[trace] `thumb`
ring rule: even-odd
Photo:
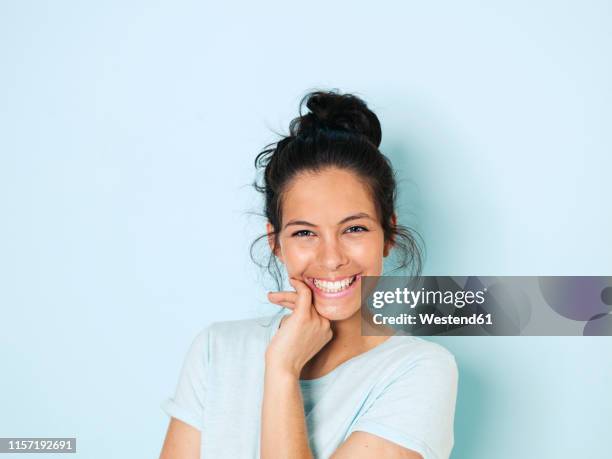
[[[302,314],[310,314],[312,307],[312,293],[309,287],[303,282],[299,280],[294,278],[289,279],[290,284],[294,287],[297,293],[297,300],[295,301],[295,305],[294,312],[298,312]]]

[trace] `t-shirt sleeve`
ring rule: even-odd
[[[209,326],[195,337],[190,346],[184,359],[174,397],[166,399],[161,406],[165,413],[191,425],[201,431],[203,427],[204,404],[207,387],[207,379],[209,359]]]
[[[458,380],[458,372],[455,358],[444,349],[429,351],[414,361],[409,362],[381,391],[374,401],[356,421],[350,431],[363,431],[373,434],[420,453],[424,459],[448,459],[454,443],[453,429]]]

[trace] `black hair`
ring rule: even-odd
[[[254,163],[256,169],[263,169],[263,183],[252,182],[255,190],[263,194],[265,199],[264,214],[274,230],[258,237],[250,246],[251,259],[261,268],[266,268],[276,283],[277,290],[282,290],[282,273],[273,250],[266,264],[259,263],[253,255],[253,247],[262,239],[273,238],[275,247],[278,246],[278,235],[281,231],[283,194],[289,183],[299,174],[306,172],[319,172],[328,168],[336,168],[353,172],[369,188],[384,235],[384,242],[400,253],[400,263],[393,271],[410,266],[411,275],[420,276],[422,267],[422,253],[417,239],[423,240],[414,229],[393,222],[392,217],[395,212],[397,192],[395,175],[390,160],[379,151],[382,135],[379,119],[367,106],[361,98],[351,94],[342,94],[337,91],[314,91],[305,95],[299,103],[299,115],[290,122],[288,135],[278,141],[267,145],[256,157]],[[309,110],[306,114],[301,113],[304,102]]]

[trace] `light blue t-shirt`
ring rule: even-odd
[[[458,379],[457,367],[453,355],[442,346],[417,337],[396,334],[370,350],[346,361],[324,376],[311,380],[300,380],[311,450],[315,458],[329,458],[353,431],[363,431],[379,436],[420,453],[424,459],[448,459],[454,443],[453,428]],[[203,329],[194,339],[185,358],[174,397],[166,400],[161,406],[167,414],[191,425],[201,431],[201,459],[235,459],[260,458],[260,426],[266,349],[284,314],[274,316],[214,323]]]

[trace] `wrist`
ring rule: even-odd
[[[302,369],[293,368],[287,365],[282,365],[272,361],[266,360],[265,365],[265,373],[268,377],[272,376],[276,380],[298,380]]]

